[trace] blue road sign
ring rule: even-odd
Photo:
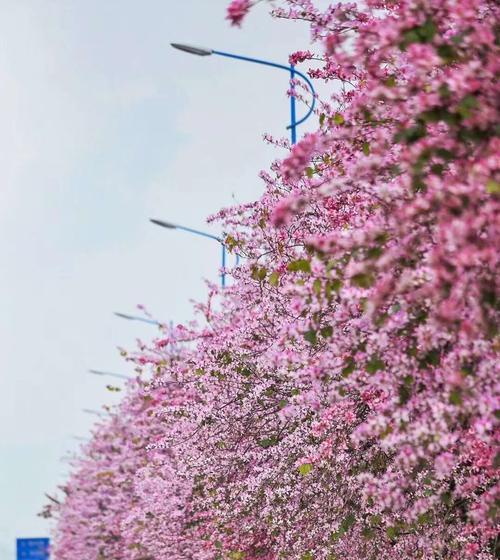
[[[17,546],[17,560],[49,560],[49,538],[20,538],[16,540]]]

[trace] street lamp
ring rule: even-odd
[[[70,437],[75,440],[85,442],[90,441],[88,440],[90,439],[79,436],[73,435]]]
[[[159,326],[161,326],[161,323],[155,320],[131,315],[118,312],[114,312],[114,315],[123,319],[129,320],[138,321]]]
[[[100,417],[102,417],[103,413],[99,411],[92,409],[87,409],[86,408],[82,409],[82,411],[88,414],[91,414],[96,415]]]
[[[126,375],[125,375],[117,373],[100,371],[101,370],[88,369],[89,373],[96,375],[103,376],[108,376],[122,379],[129,380],[133,378]]]
[[[226,265],[226,248],[222,238],[219,237],[212,234],[201,231],[191,228],[169,222],[162,220],[150,218],[150,222],[154,224],[167,229],[180,230],[193,234],[212,239],[216,241],[221,244],[221,266],[222,270],[221,275],[221,286],[225,288],[225,274],[224,269]]]
[[[291,143],[296,144],[296,128],[310,117],[314,110],[315,106],[316,96],[314,88],[308,77],[295,69],[294,65],[288,66],[264,60],[228,53],[211,49],[176,43],[171,43],[171,46],[181,51],[200,56],[204,56],[217,55],[242,61],[255,63],[272,67],[284,70],[290,74],[292,94],[290,97],[290,124],[286,127],[291,130]],[[312,102],[306,115],[297,121],[296,118],[296,102],[294,94],[294,85],[293,81],[298,75],[307,85],[310,89],[312,97]]]

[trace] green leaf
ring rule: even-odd
[[[425,512],[421,514],[418,517],[417,521],[419,525],[425,525],[430,524],[432,520],[432,516],[430,512]]]
[[[367,257],[371,259],[376,259],[380,257],[384,250],[380,247],[372,247],[367,250]]]
[[[370,144],[368,142],[364,142],[362,148],[364,155],[368,156],[370,153]]]
[[[310,263],[308,260],[304,259],[301,259],[290,262],[287,267],[289,271],[296,272],[301,271],[306,273],[310,273],[311,272],[311,268]]]
[[[304,333],[304,339],[312,345],[315,345],[317,342],[317,331],[313,330],[309,330]]]
[[[437,32],[437,27],[432,19],[428,19],[419,29],[419,34],[423,42],[429,42],[433,39]]]
[[[313,290],[318,298],[321,296],[322,290],[322,282],[320,278],[316,278],[313,284]]]
[[[399,45],[401,50],[405,50],[411,43],[431,43],[438,30],[436,25],[431,19],[427,19],[422,25],[411,28],[403,32],[401,41]]]
[[[301,560],[314,560],[314,557],[312,553],[311,552],[307,552],[301,556]]]
[[[452,504],[453,500],[453,499],[452,495],[450,491],[445,491],[440,497],[441,501],[444,505],[448,507]]]
[[[305,171],[308,178],[312,178],[314,174],[314,169],[311,167],[306,167]]]
[[[401,384],[399,387],[398,391],[399,395],[399,403],[402,405],[406,404],[410,399],[412,394],[411,390],[411,386],[410,386],[406,384]]]
[[[252,269],[252,273],[251,275],[252,279],[253,279],[260,282],[264,280],[267,274],[267,269],[264,267],[257,267],[257,266]]]
[[[335,124],[339,125],[343,125],[345,122],[345,120],[342,114],[336,112],[333,118]]]
[[[403,383],[399,387],[399,404],[405,404],[411,399],[412,387],[414,380],[412,375],[405,375],[403,378]]]
[[[441,358],[441,354],[439,349],[433,349],[428,352],[419,360],[419,364],[421,368],[425,368],[431,366],[435,366],[439,365]]]
[[[437,47],[437,52],[439,56],[446,65],[458,59],[459,58],[458,54],[456,50],[452,45],[448,44],[444,44]]]
[[[356,521],[356,518],[354,514],[350,513],[342,520],[340,528],[345,534],[355,523]]]
[[[385,362],[377,355],[373,355],[370,359],[365,365],[365,369],[369,374],[373,374],[379,370],[381,370],[385,368]]]
[[[272,437],[270,438],[265,438],[259,441],[258,444],[261,447],[265,449],[266,449],[273,446],[277,444],[277,442],[276,438]]]
[[[389,88],[395,87],[396,83],[396,78],[394,75],[390,75],[385,81],[384,83],[386,87],[391,87]]]
[[[356,369],[356,365],[354,360],[351,356],[346,362],[344,367],[342,370],[342,375],[343,377],[347,377]]]
[[[330,325],[322,328],[321,327],[320,333],[323,338],[330,338],[333,334],[333,327]]]
[[[225,244],[229,251],[231,251],[236,247],[238,243],[236,239],[230,235],[227,235],[225,240]]]
[[[486,191],[490,194],[499,194],[500,192],[500,183],[492,179],[489,179],[486,184]]]
[[[444,83],[439,86],[438,90],[439,96],[443,99],[449,99],[451,95],[451,91],[448,85],[449,84]]]
[[[461,115],[465,119],[469,118],[472,114],[474,110],[478,108],[479,104],[477,99],[473,94],[468,94],[461,100],[457,106],[457,113]]]
[[[396,527],[387,527],[386,532],[387,535],[389,539],[393,540],[397,537],[398,533],[398,531]]]
[[[402,40],[399,45],[399,46],[401,50],[405,50],[410,44],[420,42],[418,33],[415,29],[411,29],[405,31],[402,36]]]
[[[426,136],[427,132],[425,122],[419,122],[414,126],[401,130],[395,134],[394,139],[394,143],[401,143],[412,144],[422,138]]]
[[[369,540],[373,539],[375,535],[375,531],[372,528],[368,527],[364,527],[362,530],[362,535],[365,539]]]
[[[368,288],[372,286],[374,282],[374,278],[372,274],[368,273],[359,273],[351,276],[351,281],[353,285],[362,288]]]
[[[309,463],[307,463],[300,465],[298,468],[299,473],[303,476],[307,476],[312,470],[313,469],[313,465]]]
[[[121,390],[121,388],[116,386],[113,386],[108,384],[107,386],[106,384],[106,389],[111,392],[120,392]]]
[[[271,273],[268,279],[269,282],[272,286],[277,287],[279,284],[280,277],[280,273],[276,271],[275,271]]]
[[[426,122],[434,123],[442,121],[448,124],[453,125],[457,125],[460,121],[460,117],[450,112],[444,107],[435,107],[425,111],[420,114],[419,118]]]
[[[247,367],[242,367],[238,369],[238,372],[244,377],[250,377],[252,374],[253,373],[251,369]]]
[[[458,406],[462,404],[462,399],[461,392],[459,388],[455,388],[450,392],[449,399],[449,403],[453,405]]]
[[[319,123],[321,128],[323,126],[326,118],[326,115],[323,113],[322,113],[319,118]]]
[[[332,297],[333,292],[338,293],[339,293],[340,290],[342,286],[342,281],[339,279],[334,278],[336,279],[327,280],[325,287],[325,294],[327,299],[330,300]]]

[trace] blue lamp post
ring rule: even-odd
[[[118,317],[123,319],[142,322],[159,326],[161,326],[161,323],[155,320],[137,316],[127,314],[119,312],[114,312],[114,315]]]
[[[296,116],[296,103],[295,96],[292,94],[290,100],[290,123],[287,127],[291,132],[291,143],[295,144],[297,140],[297,136],[296,132],[297,126],[303,123],[310,117],[314,110],[315,106],[316,96],[314,88],[308,77],[304,74],[296,70],[293,65],[284,65],[268,61],[225,52],[215,50],[211,49],[176,43],[172,43],[171,46],[182,51],[200,56],[204,56],[217,55],[241,61],[250,62],[267,66],[287,71],[290,75],[292,82],[292,93],[294,88],[293,81],[296,76],[300,77],[307,85],[310,90],[312,97],[311,104],[308,111],[304,117],[297,121]]]
[[[89,373],[96,375],[103,376],[107,376],[128,380],[132,379],[132,377],[122,374],[111,372],[107,372],[99,370],[92,369],[88,369]]]
[[[212,234],[201,231],[191,228],[169,222],[157,219],[150,219],[150,221],[156,225],[169,229],[179,230],[214,240],[221,244],[221,266],[222,270],[221,275],[221,286],[225,288],[225,274],[224,270],[226,265],[226,248],[223,239],[219,237]]]
[[[85,413],[90,414],[92,414],[101,417],[103,416],[103,413],[99,411],[94,409],[89,409],[85,408],[81,410]]]

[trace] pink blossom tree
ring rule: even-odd
[[[500,221],[498,133],[499,5],[492,0],[394,0],[339,4],[320,11],[311,0],[273,2],[273,16],[309,22],[315,51],[292,53],[293,64],[309,62],[310,77],[338,84],[318,110],[319,126],[261,175],[265,191],[257,202],[224,210],[215,217],[228,233],[225,246],[243,256],[243,265],[233,271],[234,284],[222,291],[211,285],[208,303],[197,306],[201,321],[152,342],[134,358],[154,372],[157,386],[151,390],[155,413],[147,414],[137,390],[131,390],[122,408],[94,438],[69,486],[86,487],[91,473],[89,491],[70,493],[59,511],[59,543],[71,542],[71,524],[105,493],[98,456],[92,450],[105,446],[106,434],[115,433],[121,451],[104,457],[119,473],[127,457],[131,486],[118,484],[120,508],[109,509],[109,527],[119,526],[120,557],[109,542],[102,558],[166,558],[331,560],[336,559],[494,559],[500,554],[497,534],[499,487],[498,297]],[[256,2],[232,2],[227,17],[238,26]],[[185,348],[175,360],[168,358],[172,342]],[[99,527],[107,515],[92,507]]]

